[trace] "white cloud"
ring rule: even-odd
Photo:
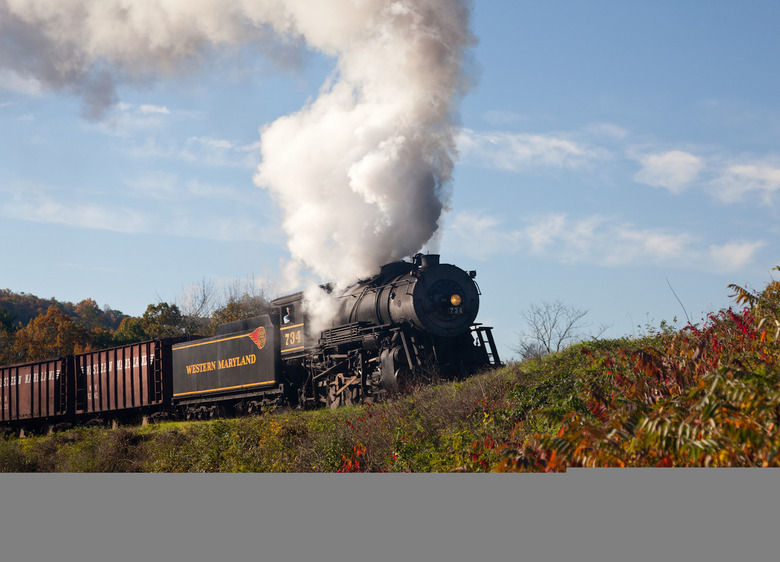
[[[278,221],[268,214],[247,210],[248,206],[262,207],[262,200],[249,198],[233,189],[206,185],[199,182],[181,183],[174,174],[158,172],[143,175],[128,183],[140,197],[106,203],[98,201],[99,193],[87,193],[82,190],[29,184],[15,187],[0,186],[0,216],[18,220],[127,234],[153,234],[228,241],[239,240],[281,242]],[[201,206],[188,202],[195,199],[207,199],[221,203],[227,199],[243,201],[242,212],[235,212],[235,204]],[[177,200],[177,205],[157,204],[152,197],[158,200],[164,198]],[[257,190],[250,188],[255,196]]]
[[[655,187],[663,187],[674,193],[681,193],[697,179],[705,164],[701,158],[686,151],[674,150],[665,152],[641,155],[638,159],[642,166],[641,170],[634,176],[635,181]]]
[[[585,132],[593,136],[616,140],[622,140],[629,136],[628,130],[620,126],[610,123],[594,123],[585,127]]]
[[[717,272],[738,270],[753,260],[757,251],[765,244],[761,241],[730,241],[723,244],[707,244],[688,232],[638,227],[629,223],[619,222],[603,216],[572,218],[565,214],[552,214],[526,219],[515,229],[506,225],[497,217],[474,211],[455,214],[444,227],[443,242],[447,253],[464,254],[473,259],[486,259],[500,253],[514,253],[551,259],[563,263],[583,263],[608,267],[658,265]]]
[[[767,159],[766,161],[750,163],[734,163],[726,167],[717,179],[712,182],[715,196],[727,203],[739,202],[751,192],[759,193],[764,204],[771,204],[773,195],[780,190],[780,165],[774,159]]]
[[[147,171],[125,180],[125,184],[131,189],[132,196],[143,199],[174,201],[182,202],[190,200],[235,201],[241,202],[246,206],[263,206],[263,201],[258,195],[258,191],[255,187],[248,184],[244,190],[230,185],[208,183],[197,179],[183,180],[175,173],[160,171]]]
[[[139,106],[138,113],[143,114],[171,114],[167,107],[163,106],[159,106],[148,104],[144,104]]]
[[[551,214],[540,219],[533,224],[529,225],[524,229],[523,234],[518,236],[518,238],[525,238],[530,245],[530,249],[531,253],[538,254],[543,252],[557,239],[563,234],[566,226],[566,214]]]
[[[52,224],[59,224],[67,226],[111,231],[131,234],[150,231],[151,227],[149,216],[139,211],[117,206],[102,206],[97,204],[74,201],[68,196],[57,197],[56,193],[47,189],[27,188],[14,192],[4,201],[0,199],[0,215],[18,220]]]
[[[200,137],[190,137],[183,148],[179,151],[179,155],[183,160],[195,161],[201,164],[214,167],[240,168],[251,169],[256,168],[260,161],[260,139],[248,144],[244,144],[229,140],[202,136]]]
[[[130,142],[122,149],[131,157],[139,159],[157,159],[182,161],[192,164],[217,168],[222,167],[226,168],[254,170],[260,161],[259,139],[252,143],[244,144],[235,141],[204,136],[187,138],[183,143],[179,141],[161,139],[156,136],[149,136],[138,142]]]
[[[191,142],[198,143],[205,148],[213,150],[231,150],[235,148],[234,143],[224,139],[216,139],[208,137],[192,137],[188,139],[188,143]]]
[[[162,130],[173,116],[167,107],[148,104],[137,105],[125,103],[119,103],[106,110],[104,118],[89,125],[93,129],[110,136],[124,138],[129,138],[140,133],[146,134]]]
[[[752,196],[765,205],[772,205],[780,192],[780,155],[732,155],[724,148],[701,146],[690,149],[660,149],[634,143],[626,129],[612,123],[593,123],[573,132],[536,134],[501,131],[480,132],[464,128],[456,139],[462,163],[486,168],[519,173],[547,174],[564,169],[577,170],[583,181],[597,181],[604,185],[628,184],[629,179],[625,174],[626,164],[634,166],[637,161],[641,166],[631,179],[644,185],[663,188],[675,195],[693,189],[703,191],[710,197],[724,203],[738,203]],[[623,162],[619,161],[620,155],[624,155]]]
[[[490,255],[494,255],[503,251],[512,251],[520,242],[523,234],[502,228],[501,221],[496,217],[473,211],[465,211],[447,218],[447,224],[440,235],[446,241],[453,240],[458,252],[483,259]],[[443,253],[450,254],[448,250]]]
[[[608,153],[606,149],[594,147],[582,142],[573,140],[562,134],[539,134],[496,132],[488,132],[482,133],[464,129],[457,137],[458,148],[462,159],[466,162],[485,167],[511,171],[518,171],[541,168],[579,168],[596,160],[605,158]]]
[[[709,256],[716,270],[725,271],[736,271],[751,261],[757,250],[765,245],[762,241],[755,241],[753,242],[735,242],[722,245],[712,245],[709,249]]]

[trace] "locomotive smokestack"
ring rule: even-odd
[[[427,267],[439,265],[440,261],[440,254],[425,254],[420,256],[420,266],[423,268],[427,268]]]

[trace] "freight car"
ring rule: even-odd
[[[0,426],[37,430],[58,425],[89,424],[102,424],[110,421],[132,421],[146,417],[166,416],[171,404],[172,388],[172,345],[183,338],[172,338],[143,342],[43,361],[0,367]]]
[[[418,255],[410,262],[402,261],[386,264],[377,274],[336,294],[330,286],[322,286],[323,296],[336,303],[337,310],[326,326],[315,326],[307,311],[303,292],[272,300],[270,314],[222,325],[214,337],[155,340],[100,351],[0,368],[0,425],[8,427],[50,428],[60,424],[77,424],[171,416],[188,419],[257,412],[278,405],[303,408],[321,406],[331,407],[379,399],[421,379],[452,378],[500,363],[491,328],[474,323],[479,307],[479,289],[474,280],[477,273],[439,262],[439,255]]]

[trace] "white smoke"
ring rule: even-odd
[[[322,86],[319,97],[296,113],[282,117],[261,130],[262,161],[255,177],[256,184],[269,190],[282,209],[292,265],[303,265],[323,279],[344,283],[374,273],[381,264],[415,254],[433,237],[446,204],[455,150],[453,126],[461,97],[469,85],[464,67],[467,51],[474,41],[469,28],[470,0],[0,0],[0,66],[26,80],[35,79],[45,88],[81,95],[87,116],[97,118],[117,100],[117,83],[171,76],[193,67],[209,52],[258,44],[271,53],[288,52],[303,43],[336,59],[336,67],[329,81]]]

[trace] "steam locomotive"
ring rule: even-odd
[[[338,406],[380,399],[422,379],[454,378],[500,363],[491,328],[475,323],[480,295],[475,272],[440,263],[438,254],[418,255],[411,260],[388,263],[375,276],[361,281],[336,294],[329,285],[321,288],[338,308],[327,327],[314,328],[308,315],[303,292],[273,299],[269,314],[221,325],[214,337],[162,339],[54,359],[0,367],[0,426],[38,429],[51,428],[61,424],[101,423],[174,416],[188,419],[257,412],[278,405],[301,408]]]

